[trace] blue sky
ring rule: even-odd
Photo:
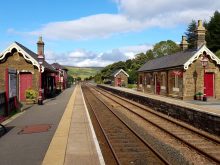
[[[182,0],[177,3],[172,0],[156,0],[152,1],[148,0],[79,0],[40,0],[36,1],[22,0],[17,1],[13,0],[1,1],[0,20],[0,51],[2,51],[15,41],[19,42],[30,49],[36,52],[36,42],[41,34],[45,43],[45,55],[46,59],[49,63],[58,62],[64,65],[81,66],[104,66],[119,60],[124,60],[135,57],[134,55],[141,52],[145,52],[153,46],[157,42],[170,39],[178,43],[192,19],[196,20],[200,19],[208,21],[215,11],[220,9],[220,0],[209,0],[208,5],[206,0]]]

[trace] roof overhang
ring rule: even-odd
[[[220,59],[212,52],[205,46],[207,45],[203,45],[188,61],[184,64],[184,69],[187,70],[192,63],[197,60],[200,56],[201,55],[202,55],[205,50],[207,54],[213,61],[215,61],[217,65],[220,65]]]
[[[114,75],[115,78],[120,72],[122,72],[128,77],[130,76],[122,69],[121,69],[116,73]]]
[[[0,60],[4,59],[6,57],[7,53],[11,53],[13,49],[16,49],[18,53],[21,53],[23,55],[24,59],[32,63],[32,65],[36,66],[38,69],[40,73],[40,66],[38,62],[36,59],[35,59],[24,50],[17,44],[15,42],[13,43],[7,48],[2,52],[0,54]],[[43,66],[41,66],[42,68],[42,72],[44,72],[45,67]]]

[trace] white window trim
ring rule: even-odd
[[[162,91],[163,90],[166,90],[166,86],[161,86]]]
[[[174,86],[173,91],[175,92],[179,92],[179,88],[175,88]]]
[[[178,88],[179,82],[178,84],[179,78],[179,76],[177,75],[175,75],[175,79],[174,88]]]

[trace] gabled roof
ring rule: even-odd
[[[144,71],[150,71],[164,69],[170,68],[181,67],[187,70],[190,64],[191,64],[196,60],[198,59],[201,54],[203,54],[203,50],[207,52],[207,56],[208,54],[212,60],[216,61],[216,62],[219,66],[220,62],[220,59],[216,56],[204,45],[199,49],[198,50],[194,49],[178,52],[174,54],[165,56],[155,59],[148,61],[138,70],[139,72]]]
[[[128,77],[130,76],[122,69],[117,69],[119,70],[115,70],[111,75],[112,77],[116,77],[120,72],[122,72]]]
[[[14,49],[15,48],[18,52],[22,54],[25,59],[25,60],[29,61],[40,70],[39,68],[40,68],[37,57],[38,55],[26,47],[21,44],[17,42],[12,43],[5,51],[3,51],[0,55],[0,60],[4,58],[5,57],[7,53],[11,52],[13,48]],[[48,63],[45,60],[42,67],[42,73],[45,70],[49,70],[55,72],[56,72],[52,66]]]
[[[58,63],[55,63],[51,64],[53,68],[57,69],[58,71],[59,69],[68,71],[68,69],[67,68],[63,66]]]

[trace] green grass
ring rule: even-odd
[[[95,67],[79,67],[65,66],[68,70],[68,74],[74,77],[74,78],[81,77],[82,80],[86,78],[89,78],[90,76],[94,76],[103,68]]]

